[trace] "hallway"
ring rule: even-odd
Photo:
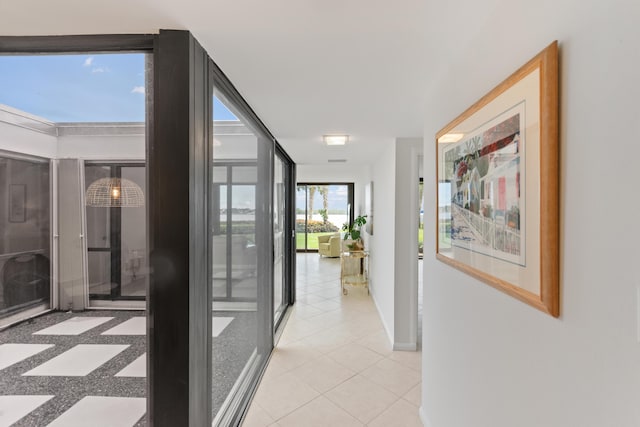
[[[244,423],[243,427],[330,426],[422,426],[418,413],[421,393],[421,352],[393,351],[372,299],[363,288],[349,288],[349,295],[343,296],[340,291],[340,259],[321,258],[317,253],[297,254],[297,300],[256,393]]]

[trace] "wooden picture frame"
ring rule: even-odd
[[[555,41],[436,134],[437,174],[436,233],[436,258],[514,297],[555,317],[559,317],[559,195],[558,100],[558,47]]]
[[[9,188],[9,201],[8,205],[9,211],[9,222],[14,223],[21,223],[26,222],[26,185],[22,184],[12,184]]]

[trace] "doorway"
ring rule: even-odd
[[[147,229],[144,196],[146,192],[145,163],[109,163],[85,162],[84,171],[85,178],[86,270],[87,291],[89,307],[145,308],[148,273],[146,257],[147,251]]]
[[[296,194],[296,251],[301,252],[318,252],[318,236],[339,233],[344,223],[353,223],[354,189],[354,183],[298,183]]]
[[[51,228],[50,165],[49,160],[0,152],[0,200],[9,202],[0,211],[0,289],[0,326],[9,324],[19,319],[50,309],[51,293]]]

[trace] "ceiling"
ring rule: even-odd
[[[420,137],[423,129],[426,64],[426,2],[419,0],[288,0],[111,0],[104,2],[80,0],[0,0],[0,35],[96,34],[101,33],[151,33],[163,29],[188,29],[192,32],[295,161],[299,164],[328,164],[328,159],[347,159],[350,164],[369,164],[377,158],[383,146],[398,137]],[[322,134],[350,134],[350,144],[340,148],[323,146]]]

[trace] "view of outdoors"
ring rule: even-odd
[[[343,224],[348,222],[352,196],[352,184],[301,184],[297,185],[296,204],[296,250],[318,250],[318,236],[340,232]]]

